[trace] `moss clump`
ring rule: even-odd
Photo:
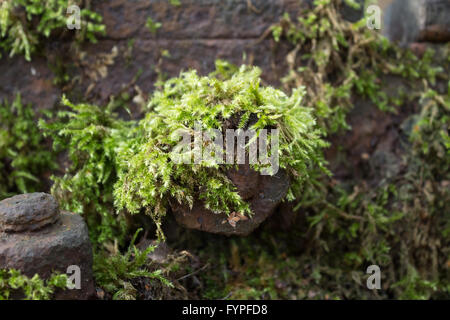
[[[105,108],[87,104],[72,104],[64,96],[62,102],[71,110],[58,112],[58,120],[46,122],[42,119],[39,124],[45,134],[52,137],[54,149],[59,152],[67,151],[71,164],[65,171],[64,176],[52,176],[54,183],[52,191],[64,209],[76,213],[82,214],[87,222],[89,228],[91,239],[94,243],[103,243],[108,240],[118,239],[122,242],[127,232],[124,214],[115,210],[113,204],[113,187],[117,179],[117,149],[122,145],[126,145],[130,137],[134,137],[133,130],[137,124],[132,121],[119,120],[117,115],[114,111],[117,105],[113,102]]]
[[[279,132],[279,166],[288,172],[291,178],[291,187],[287,198],[292,199],[300,192],[305,182],[311,178],[310,172],[319,167],[323,167],[320,150],[325,144],[321,139],[310,110],[300,105],[304,89],[295,90],[290,97],[280,91],[270,87],[261,87],[259,83],[259,69],[243,67],[227,80],[221,80],[216,77],[200,77],[194,71],[182,73],[180,77],[169,80],[164,85],[163,90],[156,92],[148,105],[152,109],[140,123],[143,135],[138,137],[131,148],[123,149],[121,171],[115,189],[116,206],[135,213],[145,206],[154,217],[164,216],[169,198],[175,199],[181,203],[192,206],[195,199],[201,199],[206,207],[216,213],[225,213],[238,212],[251,214],[248,203],[242,200],[234,187],[225,175],[225,170],[232,165],[220,165],[215,161],[203,160],[198,163],[194,163],[193,153],[186,153],[189,164],[179,164],[171,160],[171,152],[179,141],[179,136],[175,135],[180,129],[192,133],[196,125],[204,132],[218,129],[223,136],[225,122],[235,120],[237,128],[252,128],[258,136],[262,128],[277,128]],[[259,172],[265,168],[260,162],[251,166]],[[209,142],[203,141],[203,148]],[[194,142],[191,149],[195,151]]]
[[[66,13],[69,5],[77,5],[81,7],[84,1],[80,0],[73,1],[63,0],[4,0],[0,5],[0,57],[2,51],[8,52],[11,57],[17,54],[23,54],[29,62],[31,59],[31,54],[37,50],[40,41],[43,36],[47,38],[55,31],[60,31],[67,27],[68,22],[72,22],[70,15]],[[92,42],[96,42],[95,35],[104,33],[106,27],[101,24],[102,17],[96,13],[91,11],[87,7],[80,10],[80,29],[76,34],[77,41],[83,41],[87,39]]]
[[[162,90],[155,93],[149,104],[149,112],[141,122],[118,120],[109,108],[105,110],[91,105],[74,105],[64,100],[74,111],[59,114],[69,119],[47,125],[41,124],[54,138],[57,146],[68,147],[73,165],[63,178],[55,178],[54,192],[69,210],[86,214],[92,211],[97,218],[97,228],[104,228],[101,239],[110,238],[115,234],[109,231],[111,225],[115,227],[112,202],[116,204],[116,212],[139,213],[143,208],[153,218],[160,231],[161,218],[165,215],[169,198],[191,206],[195,199],[201,199],[208,209],[228,214],[234,211],[251,214],[248,203],[242,200],[234,186],[224,173],[232,164],[220,165],[213,161],[203,160],[199,163],[177,163],[171,158],[173,150],[180,140],[177,132],[180,128],[192,133],[197,121],[205,132],[214,129],[220,130],[226,121],[234,119],[237,127],[254,129],[257,134],[264,128],[277,128],[279,132],[279,167],[287,171],[291,178],[291,186],[287,197],[292,200],[313,177],[310,173],[320,168],[324,170],[321,148],[325,146],[310,110],[300,105],[304,89],[295,90],[290,97],[271,87],[262,88],[259,84],[259,69],[243,67],[227,79],[222,81],[218,76],[200,77],[193,71],[182,73],[179,77],[164,82]],[[256,163],[251,166],[258,171],[266,169],[264,164]]]
[[[21,193],[33,192],[40,191],[45,188],[41,179],[44,173],[52,170],[56,168],[55,155],[50,151],[43,147],[46,143],[42,134],[36,126],[35,113],[30,105],[23,105],[19,94],[11,105],[6,101],[0,102],[0,200]]]

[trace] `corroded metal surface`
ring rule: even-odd
[[[17,195],[7,199],[0,201],[0,231],[13,232],[19,232],[29,230],[36,230],[56,222],[58,218],[59,209],[58,204],[52,196],[44,193],[33,193],[29,194],[25,194]]]
[[[192,210],[175,202],[171,203],[172,210],[176,220],[180,225],[189,228],[217,234],[246,236],[254,230],[273,213],[287,193],[289,185],[288,177],[285,172],[280,170],[275,176],[249,175],[244,168],[241,178],[237,178],[237,172],[233,173],[237,188],[239,193],[251,197],[247,199],[254,214],[251,218],[244,217],[235,212],[229,215],[223,214],[215,214],[203,206],[199,201],[195,202]],[[247,187],[252,185],[252,189]]]
[[[0,231],[0,268],[7,269],[11,268],[19,270],[24,274],[30,277],[37,273],[43,278],[47,278],[55,271],[66,273],[68,267],[74,265],[80,267],[81,289],[57,291],[55,295],[55,299],[87,299],[93,296],[94,292],[92,269],[92,250],[86,224],[81,216],[67,212],[59,212],[57,201],[51,195],[39,193],[21,195],[0,201],[0,228],[5,231]]]

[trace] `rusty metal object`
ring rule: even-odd
[[[55,299],[89,299],[95,294],[92,270],[92,248],[89,240],[87,227],[81,216],[68,212],[60,212],[56,200],[50,195],[43,193],[34,193],[15,196],[0,202],[0,268],[5,269],[13,268],[19,270],[24,274],[30,277],[37,273],[43,278],[47,278],[54,272],[66,273],[69,266],[74,265],[79,266],[81,273],[81,289],[59,290],[55,293]]]
[[[0,231],[11,232],[31,231],[36,230],[53,223],[57,221],[59,209],[58,204],[52,196],[44,193],[33,193],[31,194],[23,194],[6,199],[1,202],[0,209]]]
[[[289,179],[285,171],[281,170],[274,176],[264,176],[250,172],[245,167],[239,170],[231,172],[231,179],[236,186],[240,194],[244,196],[249,203],[254,214],[251,218],[244,217],[238,213],[233,213],[229,215],[223,214],[215,214],[204,207],[200,201],[195,202],[192,210],[175,202],[171,203],[172,211],[177,222],[184,227],[217,234],[246,236],[254,230],[273,213],[287,193],[289,186]]]
[[[241,165],[236,169],[231,169],[227,172],[227,176],[237,188],[239,194],[243,200],[246,200],[252,198],[258,190],[258,184],[260,183],[260,179],[261,175],[256,171],[251,169],[249,165]]]

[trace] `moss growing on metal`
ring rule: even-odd
[[[215,162],[207,161],[186,164],[173,161],[171,152],[179,142],[178,129],[193,131],[197,121],[203,130],[222,129],[224,122],[234,118],[241,128],[248,126],[258,134],[264,128],[276,128],[280,131],[278,156],[280,168],[287,171],[292,180],[287,199],[293,200],[302,190],[303,185],[313,179],[310,173],[320,169],[326,172],[320,149],[326,145],[321,138],[310,110],[301,105],[303,89],[295,90],[290,97],[275,88],[259,86],[259,69],[243,67],[228,79],[222,80],[214,76],[200,77],[194,71],[183,73],[178,77],[165,82],[161,91],[156,91],[149,103],[149,110],[145,119],[139,122],[118,120],[109,108],[105,109],[83,104],[75,105],[63,100],[73,111],[59,114],[62,118],[68,116],[68,122],[62,121],[47,125],[40,123],[53,137],[57,146],[68,146],[73,165],[63,178],[55,178],[54,192],[66,205],[67,209],[87,215],[92,211],[102,221],[97,228],[105,228],[100,239],[114,236],[109,227],[115,226],[114,210],[110,203],[115,202],[117,212],[139,213],[142,209],[153,218],[161,236],[160,225],[170,199],[190,206],[196,198],[203,200],[206,207],[214,212],[252,214],[248,203],[242,199],[234,186],[225,174],[225,170],[233,165],[221,165]],[[265,164],[257,163],[251,166],[258,171],[264,170]],[[255,118],[248,124],[250,115]]]

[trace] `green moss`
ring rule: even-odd
[[[449,298],[450,274],[447,266],[450,256],[450,225],[449,160],[448,128],[450,111],[448,83],[449,67],[447,55],[436,63],[437,54],[430,50],[420,59],[407,50],[399,49],[378,34],[365,28],[365,20],[352,24],[345,21],[339,13],[342,1],[315,1],[316,6],[293,19],[286,16],[272,28],[275,41],[290,41],[292,50],[286,58],[290,69],[284,80],[285,91],[289,92],[301,85],[308,84],[304,103],[313,110],[319,125],[328,134],[333,134],[334,141],[346,141],[342,129],[352,130],[347,124],[347,115],[357,101],[374,105],[386,112],[386,117],[397,119],[409,115],[397,129],[400,155],[396,160],[401,169],[393,174],[382,170],[374,180],[367,168],[362,177],[350,175],[342,178],[317,177],[318,183],[309,184],[297,200],[296,211],[286,218],[295,220],[289,231],[276,231],[269,227],[242,239],[219,239],[205,235],[196,235],[197,244],[183,243],[212,265],[209,271],[201,276],[205,287],[203,298],[222,299],[409,299]],[[381,267],[381,290],[368,290],[366,286],[366,267],[375,263]],[[346,150],[344,146],[335,146],[341,150],[342,163],[352,165],[351,150]],[[388,86],[394,79],[400,90],[393,90]]]
[[[160,22],[156,22],[151,18],[150,17],[147,19],[146,26],[152,34],[156,34],[157,31],[160,27],[161,29],[162,24]]]
[[[275,41],[286,40],[294,46],[286,59],[290,70],[282,80],[286,91],[307,83],[306,96],[307,106],[313,108],[320,124],[324,127],[327,133],[333,133],[345,128],[349,128],[346,122],[346,115],[353,107],[352,97],[356,94],[370,100],[382,110],[393,111],[406,97],[403,91],[393,92],[386,86],[386,76],[408,79],[410,90],[416,93],[408,95],[409,100],[417,98],[424,89],[422,79],[426,79],[434,85],[438,73],[441,77],[443,68],[430,63],[435,53],[429,49],[421,60],[410,51],[398,48],[377,32],[367,28],[365,18],[355,23],[348,22],[339,13],[343,4],[342,0],[315,0],[313,8],[302,13],[297,19],[293,19],[286,13],[279,23],[272,26],[272,33]]]
[[[134,243],[138,234],[142,229],[138,229],[124,255],[119,252],[109,255],[102,251],[94,256],[94,263],[93,267],[96,283],[115,299],[122,300],[135,300],[137,297],[137,291],[131,282],[135,279],[140,278],[144,278],[160,282],[165,286],[173,288],[173,284],[162,275],[163,270],[159,269],[151,271],[148,270],[148,263],[147,256],[157,247],[153,246],[149,246],[144,250],[137,249]]]
[[[386,172],[379,172],[380,178],[375,181],[368,181],[363,178],[341,181],[325,179],[305,190],[296,207],[304,214],[310,229],[296,235],[308,243],[307,252],[299,258],[315,265],[315,273],[310,275],[327,295],[342,298],[382,297],[411,298],[424,298],[448,296],[449,273],[445,266],[449,256],[448,225],[450,196],[447,184],[449,177],[449,159],[448,128],[450,107],[448,90],[442,90],[442,85],[448,86],[449,65],[442,58],[438,64],[432,60],[437,55],[429,49],[422,58],[416,57],[411,51],[398,48],[375,31],[367,30],[365,19],[353,24],[345,21],[338,12],[343,1],[315,1],[316,6],[295,20],[287,16],[273,28],[275,41],[287,40],[294,46],[287,58],[290,70],[284,81],[286,91],[308,82],[306,104],[314,109],[319,123],[327,133],[340,132],[341,127],[349,129],[346,119],[356,97],[364,101],[369,100],[381,110],[400,114],[399,107],[406,108],[408,104],[413,114],[400,131],[406,135],[407,141],[403,143],[402,170],[393,176]],[[371,264],[379,264],[383,272],[383,290],[372,296],[364,286],[364,269]],[[403,84],[401,90],[391,90],[386,79],[395,79]],[[343,287],[344,282],[352,284],[352,289]],[[331,294],[333,286],[340,289]],[[411,105],[418,106],[412,111]]]
[[[173,6],[177,7],[181,6],[181,0],[169,0],[170,4]]]
[[[4,269],[0,269],[0,300],[7,300],[12,298],[17,299],[19,296],[26,300],[50,300],[56,288],[67,289],[67,275],[54,273],[46,280],[42,280],[36,273],[32,278],[22,275],[20,271],[13,269],[6,270]]]
[[[62,32],[67,26],[70,16],[67,12],[69,5],[81,5],[83,1],[53,0],[4,0],[0,6],[0,58],[1,56],[1,51],[9,53],[9,57],[18,54],[23,54],[29,62],[31,59],[31,55],[37,50],[42,38],[49,38],[54,31]],[[101,24],[102,17],[96,13],[91,11],[87,8],[82,8],[80,12],[80,29],[76,33],[76,41],[82,41],[87,40],[96,43],[96,35],[105,33],[105,26]]]
[[[159,227],[171,199],[189,205],[199,198],[214,212],[251,212],[223,173],[228,168],[205,162],[194,165],[174,165],[169,154],[179,140],[171,134],[179,128],[192,130],[200,118],[204,130],[221,128],[224,121],[236,118],[238,127],[254,126],[257,130],[268,127],[280,128],[282,135],[280,165],[288,171],[293,183],[288,198],[295,198],[298,223],[290,232],[266,232],[231,241],[208,238],[200,244],[201,254],[213,267],[199,275],[206,287],[203,293],[204,298],[226,298],[336,299],[411,298],[416,299],[449,297],[450,277],[448,268],[450,240],[449,147],[448,129],[450,92],[448,61],[436,66],[432,50],[420,58],[391,44],[377,33],[366,28],[364,19],[352,25],[339,15],[342,0],[314,1],[317,6],[294,19],[286,16],[273,29],[275,41],[288,41],[293,48],[286,58],[290,69],[283,81],[285,92],[259,86],[259,70],[244,67],[240,69],[218,60],[216,72],[204,78],[191,71],[158,85],[159,89],[150,101],[146,118],[139,122],[120,120],[110,106],[105,109],[85,104],[75,105],[65,102],[73,111],[60,114],[63,121],[44,126],[62,148],[68,149],[73,164],[64,177],[56,178],[54,191],[66,209],[86,214],[93,239],[101,243],[117,238],[126,239],[126,218],[129,213],[149,213]],[[346,121],[356,98],[369,101],[383,111],[404,115],[409,107],[410,118],[400,128],[401,169],[393,174],[380,172],[380,178],[369,180],[366,175],[338,180],[327,177],[321,150],[325,145],[323,135],[341,134],[343,129],[351,129]],[[382,291],[369,291],[365,285],[366,266],[377,263],[382,269]],[[112,294],[123,289],[116,297],[133,297],[130,281],[113,283]],[[390,76],[400,81],[403,89],[393,91],[384,83]],[[119,265],[130,266],[132,259],[125,263],[117,257]],[[343,151],[344,162],[351,163]],[[123,275],[131,267],[122,267]]]
[[[46,142],[42,134],[36,126],[35,113],[30,105],[23,105],[19,93],[14,101],[11,105],[6,101],[0,102],[0,200],[14,195],[20,193],[42,191],[45,187],[42,180],[44,174],[56,168],[55,155],[45,148]]]
[[[315,127],[315,121],[309,110],[300,105],[303,92],[301,89],[294,91],[291,97],[270,87],[264,88],[259,86],[259,69],[242,68],[229,79],[223,81],[213,77],[200,77],[193,71],[181,74],[179,78],[171,79],[164,84],[164,89],[155,93],[149,105],[153,109],[140,124],[144,135],[136,139],[136,144],[129,149],[121,149],[125,152],[120,157],[124,160],[115,189],[115,199],[119,208],[124,208],[133,213],[145,207],[156,217],[164,215],[170,198],[174,198],[181,203],[192,206],[194,199],[202,199],[206,207],[216,213],[225,213],[238,212],[251,214],[248,204],[240,198],[235,188],[225,176],[225,171],[231,165],[219,165],[215,162],[202,161],[197,164],[177,164],[171,160],[171,152],[179,141],[179,137],[173,135],[179,130],[193,130],[198,121],[202,130],[207,131],[214,129],[222,130],[224,122],[236,116],[242,127],[250,114],[256,115],[256,119],[250,127],[258,133],[265,128],[278,128],[280,132],[279,163],[281,168],[286,169],[292,179],[288,197],[292,199],[300,192],[304,182],[310,179],[309,171],[322,166],[320,148],[326,145],[320,138],[320,133]],[[265,169],[260,165],[252,165],[258,171]],[[192,157],[192,152],[187,155]]]
[[[72,165],[67,169],[63,177],[53,176],[54,184],[52,188],[52,192],[60,202],[62,208],[69,211],[82,214],[88,223],[91,239],[95,243],[102,243],[107,240],[119,239],[122,244],[127,231],[127,226],[124,214],[115,210],[113,206],[113,186],[117,179],[117,149],[122,145],[126,145],[129,138],[134,136],[133,129],[136,125],[133,121],[127,122],[119,119],[114,111],[119,105],[113,101],[105,108],[87,104],[73,105],[64,96],[63,103],[72,109],[68,111],[62,111],[58,113],[58,121],[50,121],[46,123],[42,119],[39,124],[46,134],[53,138],[53,146],[56,151],[67,150]]]
[[[102,229],[98,241],[114,237],[114,232],[106,231],[117,227],[114,212],[138,213],[143,209],[154,219],[161,237],[160,223],[167,210],[169,200],[173,199],[183,204],[192,205],[195,199],[201,199],[206,207],[214,212],[252,214],[248,203],[242,200],[237,191],[225,174],[225,170],[232,165],[222,165],[209,161],[202,161],[197,164],[178,164],[172,160],[172,150],[179,143],[178,129],[193,130],[196,122],[200,121],[203,130],[221,129],[224,122],[235,117],[243,127],[252,113],[256,118],[251,127],[259,134],[260,130],[268,127],[280,129],[279,156],[279,166],[291,176],[291,185],[287,199],[293,199],[302,189],[304,184],[314,178],[309,173],[319,169],[325,170],[320,149],[326,145],[321,139],[310,110],[301,106],[302,89],[295,90],[290,98],[280,91],[269,87],[264,88],[259,85],[259,69],[243,67],[228,80],[221,80],[213,76],[200,78],[194,71],[183,73],[178,77],[165,82],[162,90],[155,93],[149,104],[150,110],[141,122],[118,120],[109,108],[104,109],[86,104],[75,105],[63,100],[73,111],[60,113],[61,118],[68,117],[68,121],[55,122],[49,125],[41,124],[54,138],[56,147],[63,146],[68,149],[73,165],[63,178],[55,178],[53,192],[62,202],[66,209],[88,215],[92,211],[97,220],[92,225]],[[259,163],[252,165],[258,172],[267,168]],[[112,208],[113,197],[117,211]]]

